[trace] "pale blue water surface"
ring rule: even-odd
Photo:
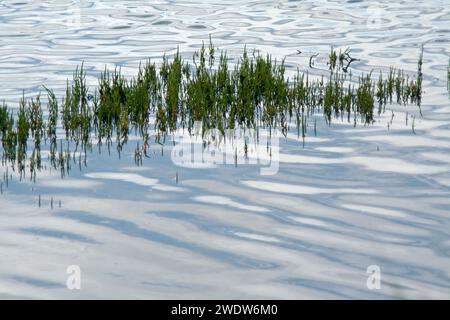
[[[38,94],[44,83],[60,96],[75,67],[84,61],[92,91],[104,66],[120,66],[127,77],[136,74],[140,62],[150,58],[159,63],[164,52],[171,56],[179,48],[187,58],[211,35],[214,43],[233,58],[242,53],[244,45],[286,60],[288,71],[308,70],[309,55],[320,52],[313,75],[326,71],[325,59],[331,45],[337,48],[351,47],[354,55],[362,60],[354,65],[354,73],[398,67],[414,73],[422,44],[424,48],[424,92],[421,118],[416,106],[389,106],[373,126],[352,125],[337,119],[328,128],[321,116],[317,117],[317,138],[309,130],[304,149],[295,129],[280,141],[280,163],[278,175],[262,176],[258,165],[222,165],[211,168],[190,168],[177,166],[170,159],[170,143],[161,154],[161,146],[152,146],[152,156],[139,167],[135,166],[133,156],[135,142],[131,141],[119,160],[115,151],[88,154],[88,167],[79,170],[75,167],[63,181],[58,172],[42,171],[35,184],[27,180],[19,182],[16,174],[0,196],[0,298],[327,298],[450,298],[450,106],[447,90],[447,68],[450,55],[450,6],[447,0],[416,1],[245,1],[241,0],[217,1],[86,1],[1,1],[0,6],[0,97],[14,107],[24,90],[26,96]],[[81,290],[68,290],[66,268],[77,264],[81,269]],[[381,269],[381,290],[368,290],[366,268],[375,264]],[[39,193],[42,198],[42,207],[37,206]],[[55,209],[49,208],[53,196]],[[7,168],[0,166],[2,177]]]

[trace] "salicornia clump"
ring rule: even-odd
[[[278,61],[269,55],[263,55],[254,50],[250,52],[246,49],[234,65],[230,63],[226,52],[218,52],[210,41],[209,48],[204,45],[194,54],[191,61],[184,60],[178,49],[172,60],[165,56],[159,68],[149,61],[139,67],[137,76],[128,81],[119,70],[101,72],[97,89],[92,90],[88,88],[83,64],[75,70],[72,81],[68,81],[64,98],[59,103],[53,91],[45,87],[48,113],[44,116],[40,95],[28,102],[23,96],[16,116],[4,103],[0,110],[0,137],[3,150],[2,163],[17,168],[23,177],[28,159],[32,179],[42,167],[41,144],[49,142],[49,157],[52,168],[61,170],[62,177],[70,169],[72,161],[86,164],[86,152],[96,143],[100,149],[105,142],[109,151],[112,144],[116,142],[119,155],[131,132],[135,132],[142,140],[135,149],[135,162],[140,165],[144,156],[148,157],[150,137],[154,135],[156,143],[164,144],[168,135],[181,128],[191,131],[196,122],[201,122],[203,130],[216,129],[223,133],[228,129],[243,128],[259,128],[280,129],[285,136],[294,121],[296,125],[298,136],[302,136],[304,145],[310,115],[322,113],[329,125],[336,117],[358,124],[358,119],[365,124],[373,124],[375,113],[384,113],[386,104],[395,101],[399,104],[413,103],[420,106],[422,98],[422,82],[423,48],[417,67],[417,75],[411,77],[400,70],[391,67],[387,75],[380,73],[377,79],[372,79],[372,72],[355,78],[349,69],[352,63],[359,60],[352,57],[349,49],[340,52],[330,49],[327,76],[313,77],[298,70],[292,77],[288,76],[284,60]],[[62,139],[57,137],[58,124],[62,126],[66,136]],[[33,149],[31,157],[27,159],[27,148],[31,138]],[[314,134],[317,134],[316,118],[314,120]],[[154,117],[154,126],[150,126],[150,117]]]

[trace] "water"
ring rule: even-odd
[[[91,86],[105,66],[121,66],[126,76],[135,74],[140,61],[151,58],[159,62],[163,53],[174,54],[178,46],[187,57],[211,36],[215,44],[233,56],[241,54],[245,44],[281,59],[285,57],[289,70],[308,70],[309,55],[320,53],[313,74],[320,73],[331,44],[337,48],[351,47],[361,61],[354,64],[355,73],[392,65],[414,73],[422,42],[424,46],[424,89],[422,118],[417,107],[389,106],[372,127],[356,126],[335,119],[330,128],[318,117],[318,136],[314,137],[310,129],[304,150],[294,131],[280,142],[280,165],[278,175],[262,177],[258,166],[228,165],[211,168],[188,168],[176,166],[170,159],[170,145],[161,156],[161,148],[153,146],[154,155],[140,167],[134,166],[132,147],[119,159],[115,153],[89,154],[87,168],[72,170],[69,177],[61,180],[56,172],[43,171],[35,183],[13,179],[0,197],[0,298],[392,298],[450,298],[450,106],[447,90],[446,73],[450,52],[450,9],[446,1],[234,1],[212,1],[45,1],[3,1],[0,5],[0,96],[14,106],[24,90],[26,97],[38,93],[44,84],[61,94],[76,65],[84,61]],[[378,265],[381,271],[381,290],[370,290],[366,287],[367,267]],[[81,269],[81,290],[68,290],[66,268],[77,264]],[[42,198],[42,207],[37,206],[39,193]],[[54,200],[54,210],[50,208],[51,196]]]

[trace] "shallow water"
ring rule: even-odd
[[[89,153],[88,167],[81,170],[74,168],[63,181],[56,172],[42,171],[35,184],[14,178],[0,196],[0,298],[426,298],[450,298],[450,104],[447,90],[446,73],[450,52],[450,8],[445,1],[239,1],[193,1],[73,1],[2,1],[0,5],[0,96],[14,106],[25,89],[26,97],[38,93],[44,84],[61,94],[76,65],[84,61],[92,86],[105,66],[120,66],[126,75],[135,75],[139,62],[151,58],[159,62],[163,53],[173,54],[178,46],[187,57],[211,36],[215,44],[233,56],[239,55],[246,45],[285,59],[289,70],[307,70],[310,54],[320,53],[314,74],[319,74],[332,44],[337,48],[349,47],[362,60],[354,65],[355,73],[392,65],[414,73],[422,42],[424,46],[424,89],[422,118],[416,106],[400,107],[393,104],[371,127],[349,124],[336,118],[329,128],[319,116],[317,138],[310,131],[303,149],[295,129],[279,142],[279,174],[262,177],[259,166],[231,165],[197,168],[178,167],[170,159],[170,148],[152,147],[154,154],[139,167],[133,165],[133,142],[119,160],[115,152]],[[66,287],[68,265],[79,265],[82,272],[82,289],[70,291]],[[368,290],[366,268],[377,264],[381,270],[381,290]],[[42,196],[42,207],[38,207],[38,195]],[[55,209],[49,208],[53,196]]]

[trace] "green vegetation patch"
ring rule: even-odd
[[[349,49],[338,52],[332,49],[328,58],[329,77],[313,77],[298,70],[294,76],[288,78],[284,60],[278,61],[267,55],[262,55],[254,50],[250,54],[246,48],[236,64],[231,64],[226,52],[219,52],[210,42],[209,47],[203,45],[200,50],[194,53],[191,61],[184,61],[178,51],[171,60],[165,56],[160,67],[149,61],[140,65],[138,73],[132,80],[126,80],[119,69],[101,72],[98,87],[92,91],[87,87],[84,66],[77,67],[62,99],[58,101],[52,90],[45,87],[48,113],[44,114],[40,95],[28,101],[22,98],[16,114],[4,104],[0,109],[0,136],[3,165],[10,165],[24,177],[27,157],[27,148],[33,148],[29,162],[31,177],[35,180],[36,172],[42,169],[41,145],[48,142],[51,166],[64,172],[68,171],[76,153],[79,165],[86,162],[86,154],[93,144],[110,146],[116,142],[119,155],[131,131],[137,133],[142,139],[136,150],[135,160],[139,164],[147,154],[151,136],[155,137],[155,143],[164,144],[168,135],[181,128],[191,131],[195,122],[201,122],[203,130],[217,129],[224,134],[226,129],[245,128],[259,128],[280,129],[285,136],[293,122],[297,128],[298,134],[305,138],[308,116],[322,112],[328,124],[335,118],[345,119],[349,122],[369,124],[374,123],[374,116],[385,111],[386,105],[391,103],[420,105],[422,97],[422,54],[419,59],[417,75],[411,76],[400,70],[391,67],[388,74],[381,73],[375,78],[372,72],[352,79],[350,65],[358,59],[352,57]],[[65,140],[58,141],[56,132],[59,124],[65,132]],[[150,116],[155,118],[154,127],[149,124]],[[75,150],[70,150],[69,145],[75,146]]]

